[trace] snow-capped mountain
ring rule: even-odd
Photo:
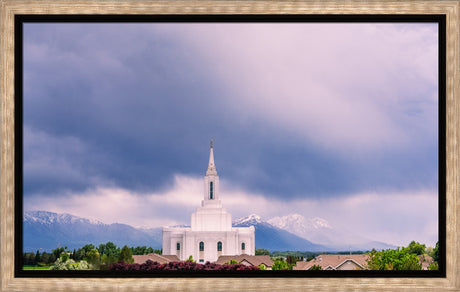
[[[257,224],[263,223],[263,221],[261,217],[255,214],[251,214],[251,215],[233,220],[232,225],[235,226],[244,226],[248,225],[249,226]]]
[[[299,214],[291,214],[285,216],[272,218],[267,221],[272,225],[290,232],[298,236],[329,247],[335,250],[365,250],[389,248],[394,248],[394,246],[384,243],[371,240],[353,231],[334,228],[327,220],[318,217],[310,218],[306,218]]]
[[[45,250],[49,251],[59,246],[66,246],[70,249],[77,248],[90,243],[96,245],[110,241],[119,246],[150,246],[154,248],[161,248],[162,242],[162,228],[137,228],[124,224],[117,223],[111,224],[106,224],[100,221],[83,218],[69,214],[61,214],[44,211],[33,211],[23,213],[23,250],[28,251]],[[256,248],[263,248],[273,251],[324,251],[377,249],[395,247],[381,242],[373,242],[361,236],[342,230],[337,230],[322,218],[305,219],[302,215],[296,214],[272,218],[267,221],[255,214],[234,220],[232,226],[237,227],[255,226]]]
[[[79,223],[86,224],[103,225],[104,223],[100,221],[96,220],[87,219],[75,216],[70,214],[64,213],[59,214],[51,212],[43,211],[31,211],[25,213],[23,218],[24,222],[31,222],[43,224],[75,224]]]
[[[332,227],[327,220],[317,217],[307,219],[303,216],[299,214],[292,214],[280,217],[275,217],[268,220],[269,223],[279,228],[286,230],[299,236],[322,244],[331,245],[335,244],[333,238],[330,238],[332,232]]]
[[[69,249],[78,248],[90,243],[96,245],[110,241],[117,245],[140,246],[150,246],[154,248],[161,248],[162,236],[162,232],[161,228],[137,229],[128,225],[119,223],[109,224],[105,224],[96,220],[91,220],[68,214],[61,214],[44,211],[30,211],[23,214],[23,250],[32,251],[43,249],[48,251],[59,246],[67,246]]]
[[[234,220],[232,225],[235,227],[243,227],[254,226],[255,232],[256,248],[263,248],[272,251],[286,251],[290,250],[292,251],[296,250],[301,251],[326,251],[327,247],[313,243],[306,239],[300,237],[286,230],[276,227],[264,220],[259,216],[255,214],[252,214],[248,216]]]
[[[280,217],[274,217],[268,220],[269,223],[280,228],[288,230],[292,230],[296,232],[303,231],[309,231],[317,229],[332,228],[328,221],[322,218],[316,217],[307,219],[303,216],[299,214],[291,214],[291,215]]]

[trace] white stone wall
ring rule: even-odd
[[[255,254],[255,246],[254,227],[241,228],[234,228],[230,231],[193,231],[189,228],[163,228],[163,254],[168,255],[177,255],[176,247],[178,242],[181,244],[181,249],[178,256],[180,260],[186,260],[191,255],[197,262],[201,259],[205,262],[207,261],[214,262],[218,259],[219,255],[217,246],[219,241],[222,242],[222,251],[221,255],[236,255],[243,254],[240,243],[245,242],[245,249],[244,254],[253,255]],[[204,241],[204,247],[203,258],[200,259],[199,243]]]
[[[232,218],[230,213],[227,213],[225,209],[220,207],[221,208],[204,207],[197,208],[196,212],[191,214],[191,231],[231,231]]]

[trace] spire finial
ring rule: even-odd
[[[209,161],[208,165],[208,169],[205,175],[212,174],[218,175],[217,174],[214,162],[213,147],[213,141],[211,137],[210,148]]]

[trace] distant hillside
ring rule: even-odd
[[[378,250],[392,248],[396,248],[396,246],[385,243],[372,240],[352,230],[347,230],[335,228],[325,219],[316,217],[312,218],[306,218],[299,214],[291,214],[286,216],[270,218],[267,222],[277,227],[290,232],[298,236],[316,243],[328,246],[333,250],[345,251],[352,250],[360,250],[365,251],[374,249]]]
[[[44,211],[32,211],[24,213],[23,236],[24,243],[23,250],[28,251],[45,250],[49,251],[59,246],[66,246],[70,249],[78,248],[90,243],[96,245],[110,241],[119,246],[150,246],[159,250],[162,246],[162,228],[143,229],[120,223],[106,224],[96,220],[91,220],[68,214],[60,214]],[[319,218],[308,220],[299,215],[295,214],[283,217],[276,217],[264,222],[262,218],[255,214],[232,221],[234,227],[242,227],[255,226],[256,248],[263,248],[272,251],[318,251],[363,250],[390,248],[394,248],[394,246],[379,242],[373,242],[364,238],[339,230],[334,230],[326,220]]]
[[[162,242],[162,232],[161,228],[146,229],[137,229],[129,225],[116,223],[112,224],[105,224],[101,222],[87,219],[67,214],[60,214],[44,211],[33,211],[24,213],[23,220],[23,250],[28,251],[35,251],[40,249],[49,250],[56,248],[58,246],[67,246],[69,249],[78,248],[90,243],[96,245],[110,241],[114,243],[118,246],[128,245],[129,246],[150,246],[154,248],[161,248]]]
[[[329,249],[327,247],[313,243],[307,240],[285,230],[276,227],[263,220],[257,215],[254,214],[246,217],[238,219],[233,222],[233,226],[238,227],[242,227],[255,226],[255,232],[256,248],[263,248],[272,251],[324,251]]]

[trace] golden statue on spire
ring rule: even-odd
[[[211,137],[210,147],[213,148],[213,141]]]

